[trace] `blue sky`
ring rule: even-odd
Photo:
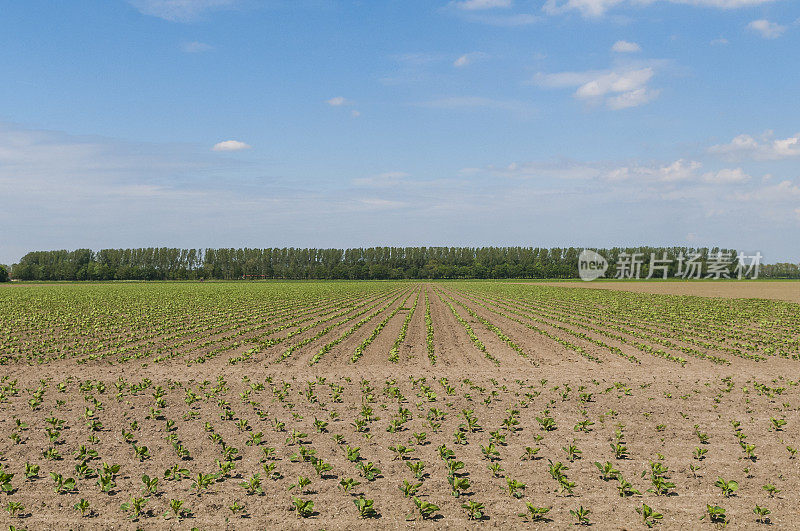
[[[0,263],[12,263],[29,250],[86,247],[348,247],[372,245],[523,245],[527,246],[708,245],[763,252],[768,262],[800,260],[800,64],[800,2],[789,0],[370,0],[83,0],[76,2],[4,2],[0,29]]]

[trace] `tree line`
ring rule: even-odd
[[[550,278],[561,279],[578,278],[578,257],[582,248],[486,247],[372,247],[350,249],[252,248],[188,249],[166,248],[105,249],[96,252],[89,249],[42,251],[30,252],[12,266],[11,277],[20,280],[179,280],[260,278],[281,279],[457,279]],[[678,257],[700,252],[703,271],[720,249],[677,247],[602,248],[597,251],[609,261],[610,267],[606,277],[615,275],[615,267],[623,253],[643,253],[641,276],[648,275],[651,252],[658,259],[665,257],[670,261],[668,276],[676,275]],[[800,270],[796,264],[777,264],[762,267],[760,277],[800,278]],[[723,249],[727,253],[735,264],[736,252]]]

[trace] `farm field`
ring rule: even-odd
[[[0,500],[2,524],[16,528],[129,529],[415,528],[542,527],[561,529],[584,522],[597,529],[797,528],[800,485],[800,305],[780,300],[699,297],[570,287],[492,282],[253,282],[235,283],[25,284],[0,286]]]

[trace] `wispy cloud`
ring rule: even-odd
[[[787,27],[774,22],[769,21],[765,19],[751,21],[747,26],[748,29],[757,33],[762,37],[766,39],[775,39],[783,35],[787,28]]]
[[[244,150],[251,149],[251,146],[243,142],[235,140],[226,140],[228,141],[223,141],[216,144],[212,147],[213,151],[221,152],[240,151]]]
[[[624,2],[626,0],[547,0],[542,9],[549,14],[557,14],[573,10],[579,11],[583,16],[590,17],[598,17],[604,14],[609,9]]]
[[[348,101],[347,99],[341,96],[336,96],[325,101],[328,105],[336,107],[345,105],[349,102]]]
[[[467,21],[491,26],[509,28],[528,26],[540,22],[543,17],[528,13],[503,13],[476,11],[471,12],[462,12],[461,18]]]
[[[740,168],[722,168],[718,170],[701,173],[704,165],[699,161],[688,159],[680,159],[667,163],[645,163],[637,161],[624,163],[602,162],[583,162],[566,159],[551,161],[538,161],[522,163],[512,163],[505,167],[471,168],[465,171],[472,175],[485,170],[494,174],[513,178],[532,179],[550,179],[578,181],[594,181],[608,183],[662,184],[669,185],[695,185],[699,184],[728,185],[748,182],[752,177]]]
[[[675,183],[687,181],[698,180],[698,172],[702,167],[702,163],[693,160],[679,159],[669,163],[657,164],[648,164],[637,162],[622,163],[598,162],[584,162],[566,159],[551,161],[538,161],[510,164],[504,167],[489,167],[486,171],[511,178],[538,179],[577,180],[613,183],[629,182],[640,183]]]
[[[641,46],[637,43],[623,40],[619,40],[614,43],[612,47],[612,51],[619,53],[632,53],[641,51]]]
[[[183,52],[190,53],[199,53],[211,50],[214,48],[210,45],[202,42],[196,41],[187,42],[181,43],[180,47]]]
[[[617,110],[644,105],[657,97],[660,91],[647,86],[655,74],[654,68],[649,66],[641,68],[622,67],[604,70],[553,73],[540,73],[535,77],[534,82],[543,87],[552,88],[568,88],[577,87],[573,95],[578,99],[594,103],[603,102],[610,109]]]
[[[407,202],[396,200],[392,200],[380,198],[362,198],[356,200],[357,202],[371,210],[376,210],[397,209],[406,206]]]
[[[751,7],[765,4],[777,1],[778,0],[669,0],[670,2],[680,4],[685,4],[703,7],[710,7],[724,9],[733,9]]]
[[[709,172],[703,175],[702,180],[709,183],[719,184],[740,183],[748,181],[752,178],[740,168],[733,169],[723,169],[716,172]]]
[[[461,10],[471,11],[501,8],[507,8],[511,7],[513,3],[512,0],[461,0],[459,1],[454,1],[450,3],[451,6]]]
[[[715,145],[708,149],[709,153],[720,155],[733,160],[749,159],[762,160],[775,160],[791,158],[800,156],[800,133],[781,139],[773,138],[774,134],[770,130],[759,139],[747,134],[738,135],[728,143]]]
[[[325,100],[327,104],[332,107],[346,107],[353,106],[354,102],[342,96],[338,96]],[[351,109],[350,114],[353,118],[357,118],[361,116],[361,112],[355,109]]]
[[[666,183],[672,183],[691,180],[697,176],[697,171],[702,167],[702,163],[691,160],[679,159],[671,163],[662,165],[649,165],[637,164],[621,166],[611,169],[605,173],[604,178],[611,181],[624,181],[635,180],[640,182],[645,181],[652,181]]]
[[[733,9],[756,6],[769,3],[778,0],[547,0],[543,7],[544,11],[550,14],[558,14],[573,11],[577,11],[586,17],[599,17],[605,15],[607,11],[615,7],[627,5],[640,7],[644,5],[665,2],[710,8],[726,9]]]
[[[196,20],[208,12],[235,8],[239,4],[239,0],[129,0],[131,4],[143,14],[160,18],[174,22],[191,22]]]
[[[460,56],[453,62],[453,66],[458,68],[462,68],[467,66],[475,62],[488,57],[488,54],[481,52],[470,52]]]
[[[401,171],[392,171],[390,172],[385,172],[371,177],[357,178],[352,180],[352,185],[363,187],[387,187],[396,186],[407,179],[410,175],[408,173]]]
[[[738,201],[776,204],[783,203],[795,203],[800,200],[800,186],[796,183],[790,180],[784,180],[776,184],[763,186],[752,190],[734,193],[731,197]]]

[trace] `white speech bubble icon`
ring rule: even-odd
[[[604,275],[608,268],[608,262],[603,256],[592,250],[584,249],[580,254],[578,260],[578,269],[580,278],[584,281],[591,281],[604,276]]]

